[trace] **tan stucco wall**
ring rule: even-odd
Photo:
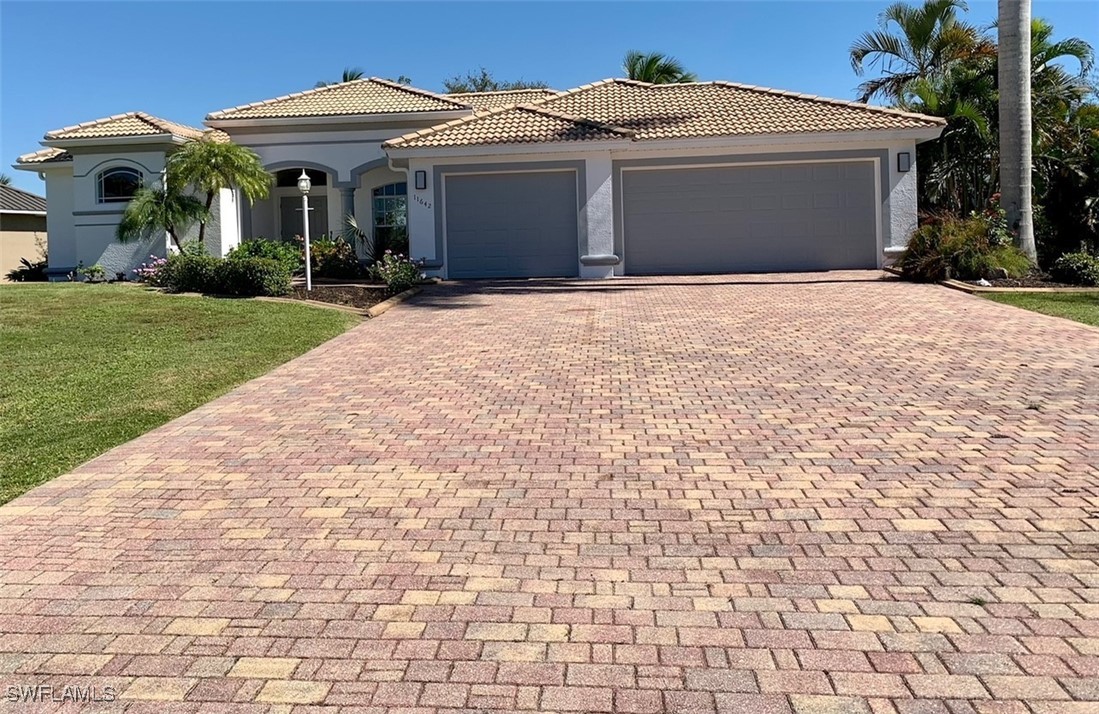
[[[6,273],[20,265],[20,259],[24,257],[33,262],[40,259],[39,249],[36,243],[36,235],[41,238],[44,247],[47,236],[45,230],[37,234],[33,232],[6,230],[0,230],[0,282],[7,282]]]

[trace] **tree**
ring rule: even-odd
[[[358,80],[363,78],[364,74],[362,69],[356,67],[354,68],[348,67],[343,70],[342,77],[338,82],[330,82],[322,80],[317,82],[315,87],[319,88],[336,84],[349,82]]]
[[[192,187],[205,194],[204,212],[199,221],[198,241],[204,244],[207,218],[210,214],[215,197],[222,188],[237,188],[250,202],[268,197],[273,177],[263,166],[259,156],[252,150],[231,142],[218,142],[206,137],[186,144],[169,156],[167,167],[168,186],[183,186]]]
[[[176,250],[181,248],[180,235],[196,222],[204,220],[208,216],[208,212],[200,201],[175,189],[156,186],[154,187],[143,187],[136,192],[128,204],[116,231],[116,235],[119,241],[124,243],[134,239],[145,239],[161,232],[167,232]]]
[[[0,186],[9,186],[12,182],[12,178],[8,175],[0,172]]]
[[[644,53],[632,49],[624,56],[622,69],[629,79],[656,84],[688,83],[697,81],[697,77],[693,73],[687,72],[685,68],[676,58],[656,52]]]
[[[521,79],[512,81],[496,80],[486,68],[482,67],[476,72],[467,72],[464,76],[456,75],[444,80],[443,85],[447,93],[459,93],[501,91],[534,88],[544,88],[548,86],[545,82],[537,81],[529,81]]]
[[[958,11],[968,10],[963,0],[925,0],[922,6],[911,6],[901,2],[889,5],[879,17],[879,30],[864,33],[851,46],[849,51],[851,64],[857,75],[863,76],[868,67],[880,69],[882,76],[866,80],[858,86],[859,101],[866,102],[876,95],[898,104],[912,83],[920,79],[932,81],[943,78],[955,63],[993,54],[993,44],[979,29],[958,19]]]
[[[1032,260],[1038,260],[1033,227],[1032,188],[1031,44],[1030,0],[999,0],[998,11],[999,52],[998,57],[1000,165],[1001,203],[1005,210],[1008,226],[1016,231],[1016,245]]]

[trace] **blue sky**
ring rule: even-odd
[[[620,74],[620,59],[629,48],[673,54],[703,79],[723,79],[850,99],[858,82],[848,63],[847,48],[860,32],[874,28],[886,0],[850,2],[514,2],[510,3],[348,2],[91,2],[65,3],[0,1],[0,170],[12,176],[17,186],[42,193],[44,187],[36,175],[9,168],[19,154],[36,149],[45,130],[137,109],[195,126],[210,111],[312,87],[318,79],[337,80],[345,66],[361,67],[369,76],[410,76],[416,86],[439,91],[443,78],[484,66],[501,79],[539,79],[561,89]],[[1034,14],[1053,22],[1059,36],[1076,35],[1099,47],[1099,3],[1089,0],[1033,0]],[[988,25],[996,15],[996,2],[970,2],[970,20]]]

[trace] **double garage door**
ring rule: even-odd
[[[620,173],[624,270],[628,274],[672,274],[825,270],[876,267],[878,258],[875,163],[863,161],[682,168],[628,169]],[[500,277],[571,277],[578,272],[578,254],[576,173],[570,171],[505,174],[453,175],[446,178],[446,224],[448,273],[451,278]]]

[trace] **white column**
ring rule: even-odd
[[[580,277],[585,278],[604,278],[613,276],[614,267],[620,260],[614,251],[613,176],[611,154],[606,152],[585,159],[585,194],[580,213]]]

